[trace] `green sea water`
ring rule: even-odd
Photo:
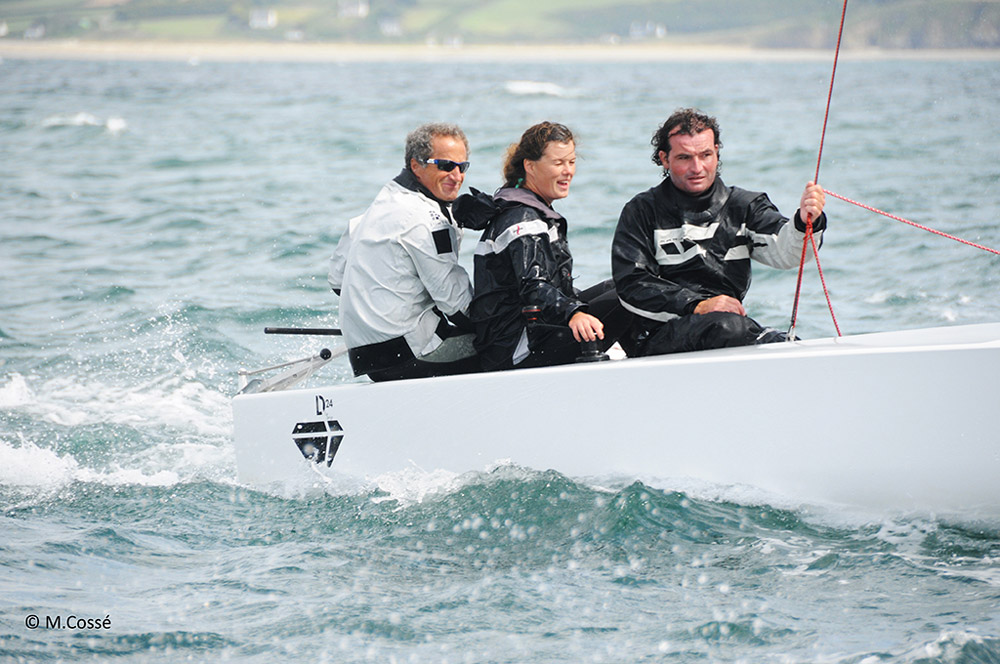
[[[580,160],[570,196],[556,205],[569,220],[578,284],[608,278],[610,240],[622,204],[659,180],[648,139],[672,109],[694,104],[720,118],[724,179],[766,192],[782,210],[793,211],[804,183],[814,175],[831,68],[825,62],[469,63],[441,63],[185,63],[4,60],[0,66],[0,661],[16,662],[575,662],[1000,663],[1000,521],[983,513],[866,513],[761,494],[752,487],[645,483],[636,478],[584,479],[501,463],[459,476],[430,469],[375,478],[363,486],[339,481],[264,489],[237,481],[230,407],[238,369],[281,362],[316,350],[309,339],[264,337],[264,325],[337,326],[337,301],[325,284],[326,261],[345,225],[401,167],[404,134],[422,121],[460,122],[473,145],[467,184],[489,192],[500,184],[500,156],[528,125],[546,118],[566,123],[577,133]],[[1000,70],[993,61],[845,60],[838,71],[819,180],[830,190],[953,235],[998,249],[1000,198]],[[1000,321],[1000,260],[995,256],[832,199],[821,265],[844,333]],[[756,319],[781,328],[790,315],[796,275],[757,267],[747,306]],[[818,275],[807,271],[797,331],[808,338],[834,334]],[[343,361],[329,365],[317,381],[356,381]],[[823,425],[823,396],[806,383],[788,389],[805,395]]]

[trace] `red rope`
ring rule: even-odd
[[[853,200],[828,190],[824,193],[867,210],[910,225],[915,227],[952,240],[998,255],[1000,255],[1000,251],[992,248],[969,241],[920,224],[886,212],[865,204]]]
[[[825,282],[813,233],[811,215],[806,215],[806,229],[801,256],[791,319],[788,335],[789,340],[794,339],[794,333],[795,329],[807,248],[811,240],[816,264],[819,272],[824,293],[838,336],[842,336],[835,316],[830,295]],[[828,93],[814,179],[813,182],[818,184],[820,167],[832,98],[834,84],[846,15],[847,5],[848,0],[844,0],[837,41],[833,66]]]
[[[847,4],[847,0],[844,0],[836,47],[827,100],[815,172],[814,182],[819,183],[819,174],[829,115],[835,78],[841,45],[843,29],[845,23]]]
[[[802,281],[808,245],[808,239],[812,234],[812,224],[811,215],[807,215],[806,222],[806,236],[803,243],[799,266],[790,325],[789,330],[787,335],[789,340],[794,340],[794,333],[801,291]]]
[[[802,279],[807,249],[811,241],[813,252],[816,259],[817,268],[832,320],[838,336],[842,336],[838,321],[834,312],[828,289],[818,255],[818,249],[812,227],[811,216],[807,215],[806,224],[806,233],[801,255],[790,329],[788,335],[789,340],[794,340],[794,330],[801,290]]]
[[[828,290],[822,268],[819,261],[818,254],[818,248],[816,244],[815,237],[811,232],[808,236],[811,240],[814,255],[816,258],[816,263],[823,290],[826,295],[826,298],[831,317],[838,336],[842,336],[842,334],[836,317],[834,313]]]

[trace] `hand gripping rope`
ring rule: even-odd
[[[807,248],[811,244],[821,282],[837,335],[841,336],[840,328],[834,313],[829,293],[823,273],[813,232],[811,214],[805,218],[806,230],[802,251],[788,336],[789,340],[794,340],[794,334]],[[998,255],[1000,251],[931,228],[853,200],[828,190],[824,190],[826,194],[843,201],[934,234]],[[847,0],[844,1],[838,36],[821,137],[814,181],[818,185],[820,165],[825,138],[835,77],[847,7]]]

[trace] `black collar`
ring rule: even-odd
[[[693,223],[701,225],[713,222],[729,200],[730,190],[717,175],[712,187],[701,194],[692,195],[682,191],[675,187],[668,177],[661,184],[654,188],[655,195],[662,205],[687,223]]]
[[[495,197],[503,200],[524,205],[536,210],[542,214],[544,218],[556,220],[562,220],[563,216],[557,212],[549,205],[537,194],[531,190],[523,187],[519,188],[508,187],[502,188],[495,194]]]
[[[698,213],[706,211],[711,206],[717,195],[718,190],[723,187],[720,179],[717,175],[711,187],[700,193],[694,194],[679,190],[668,177],[668,192],[673,202],[680,208],[686,211],[691,212]]]

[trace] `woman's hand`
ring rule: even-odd
[[[569,320],[568,325],[573,333],[575,340],[579,342],[586,341],[593,341],[604,338],[603,327],[603,323],[596,317],[581,311],[577,311]]]

